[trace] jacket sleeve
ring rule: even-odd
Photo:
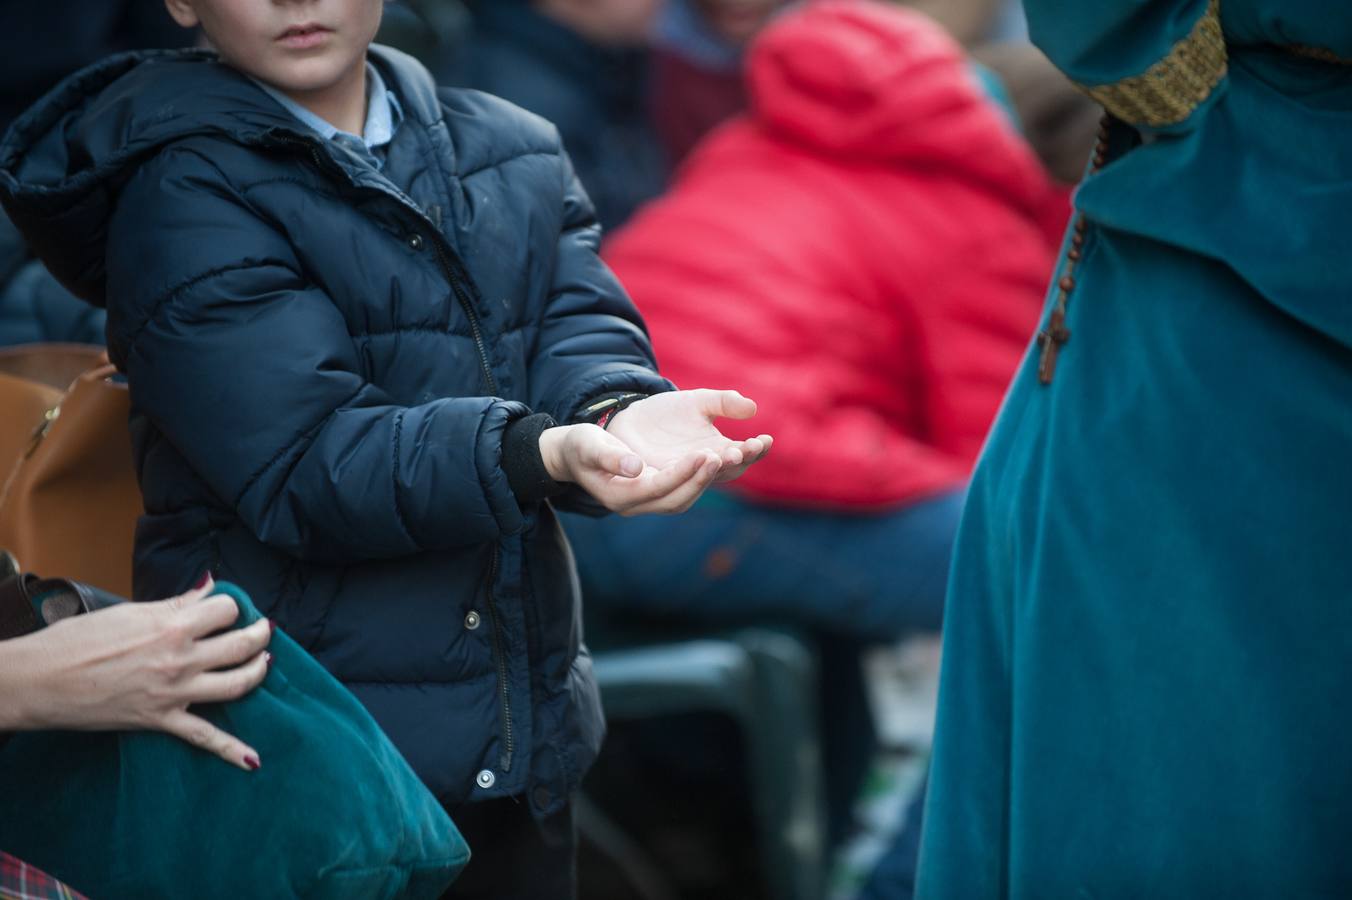
[[[557,243],[549,292],[530,364],[530,404],[533,409],[546,412],[562,423],[575,420],[581,407],[594,397],[615,392],[657,393],[673,389],[671,384],[656,373],[656,365],[648,335],[636,308],[609,268],[598,256],[600,229],[591,203],[576,176],[567,155],[560,148],[559,154],[563,207],[561,232]]]
[[[971,473],[966,461],[934,447],[901,429],[878,410],[861,405],[825,406],[808,402],[790,404],[782,394],[772,403],[761,403],[753,430],[774,435],[774,450],[730,486],[734,491],[770,502],[830,508],[883,508],[963,484]],[[750,381],[735,385],[750,397],[767,396]]]
[[[113,358],[128,377],[135,414],[145,415],[230,509],[264,542],[301,558],[324,562],[385,558],[482,542],[523,527],[523,517],[501,468],[501,439],[507,424],[526,413],[524,406],[483,397],[439,399],[416,406],[401,406],[363,378],[358,355],[338,307],[305,273],[289,244],[205,158],[187,148],[168,151],[128,182],[109,229],[108,284]]]
[[[969,261],[960,266],[945,267],[943,275],[933,278],[915,321],[925,375],[925,422],[933,446],[971,465],[975,462],[1010,384],[1035,334],[1054,261],[1050,248],[1042,241],[1040,232],[1026,231],[992,234],[956,257]]]
[[[1189,128],[1197,113],[1225,89],[1227,70],[1227,51],[1221,27],[1219,0],[1099,0],[1089,3],[1066,3],[1061,0],[1024,0],[1032,41],[1076,84],[1118,118],[1133,125],[1165,130]]]

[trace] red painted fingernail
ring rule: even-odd
[[[207,586],[207,585],[211,580],[211,574],[210,570],[206,570],[193,587],[194,590],[199,590]]]
[[[255,771],[261,768],[261,762],[258,756],[255,754],[249,753],[244,758],[244,763],[251,771]]]
[[[270,633],[275,633],[276,629],[276,625],[274,620],[268,619],[268,622]]]
[[[266,668],[270,669],[273,663],[273,656],[269,651],[265,655]]]

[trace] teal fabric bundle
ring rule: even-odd
[[[273,666],[262,686],[240,701],[198,709],[203,716],[258,748],[264,767],[249,774],[165,734],[134,732],[106,733],[42,732],[14,735],[0,750],[0,848],[50,872],[93,898],[240,897],[375,898],[436,898],[468,861],[469,850],[452,822],[358,701],[280,630],[272,639]],[[216,590],[234,597],[242,610],[237,628],[256,622],[260,615],[243,590],[221,583]]]

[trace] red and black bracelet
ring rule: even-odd
[[[589,421],[605,430],[617,414],[640,400],[646,399],[649,395],[638,393],[628,393],[606,398],[590,405],[583,410],[579,418],[583,421]]]

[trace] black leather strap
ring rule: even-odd
[[[25,590],[24,579],[22,575],[14,574],[0,582],[0,640],[19,637],[37,630],[42,626]]]
[[[29,576],[30,580],[26,588],[30,597],[45,598],[41,618],[49,625],[71,615],[93,612],[127,601],[121,597],[88,584],[66,579],[39,579]],[[67,601],[56,605],[50,602],[58,598]]]
[[[0,581],[0,640],[14,638],[37,631],[44,626],[71,616],[95,611],[125,601],[120,597],[87,584],[66,579],[42,579],[30,574],[14,574]],[[35,606],[35,599],[41,601],[42,612],[40,617]]]

